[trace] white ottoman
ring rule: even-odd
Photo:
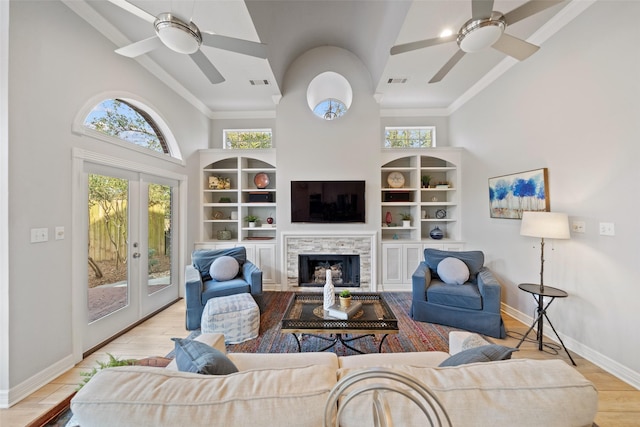
[[[237,344],[258,337],[259,332],[260,316],[259,308],[251,295],[246,293],[214,298],[208,300],[203,311],[201,322],[201,333],[217,333],[224,334],[225,338],[225,344]]]

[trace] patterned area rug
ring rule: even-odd
[[[390,335],[386,338],[382,348],[383,352],[448,351],[448,335],[454,328],[439,325],[413,321],[409,315],[411,303],[411,293],[405,292],[387,292],[385,295],[387,302],[399,321],[399,333]],[[293,292],[266,292],[262,295],[265,309],[260,318],[260,332],[258,338],[238,344],[227,346],[227,352],[258,353],[289,353],[298,351],[295,337],[291,334],[281,334],[280,329],[280,323],[288,305],[293,296]],[[350,342],[352,346],[366,353],[377,353],[382,334]],[[328,345],[327,341],[311,336],[303,335],[301,340],[303,352],[318,351]],[[341,356],[356,353],[339,343],[329,350]]]

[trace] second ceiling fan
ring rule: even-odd
[[[171,13],[167,12],[155,16],[141,9],[125,0],[108,0],[113,4],[137,16],[153,25],[156,35],[117,49],[115,53],[132,58],[145,54],[163,45],[176,52],[189,55],[198,67],[212,84],[222,83],[226,80],[200,49],[201,45],[207,46],[264,59],[267,57],[266,45],[256,42],[224,36],[207,32],[201,32],[194,22],[186,21]]]
[[[456,41],[460,48],[431,79],[428,83],[435,83],[441,81],[466,53],[473,53],[491,47],[519,60],[524,60],[537,51],[539,47],[503,32],[508,26],[540,12],[566,0],[531,0],[505,14],[493,10],[494,0],[472,0],[472,17],[460,29],[457,33],[447,36],[429,39],[393,46],[390,51],[391,55],[399,54],[441,44]]]

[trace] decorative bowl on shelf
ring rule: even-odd
[[[267,187],[269,185],[270,181],[269,177],[266,173],[262,172],[255,175],[254,179],[254,183],[258,189],[263,189]]]

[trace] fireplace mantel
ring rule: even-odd
[[[359,290],[375,292],[377,288],[377,283],[375,263],[377,256],[376,247],[377,249],[376,232],[350,232],[337,234],[333,232],[324,233],[315,231],[299,233],[295,232],[285,232],[281,233],[282,242],[281,246],[282,252],[281,258],[283,265],[281,270],[284,276],[281,283],[286,284],[288,288],[298,288],[298,254],[360,254],[360,286]]]

